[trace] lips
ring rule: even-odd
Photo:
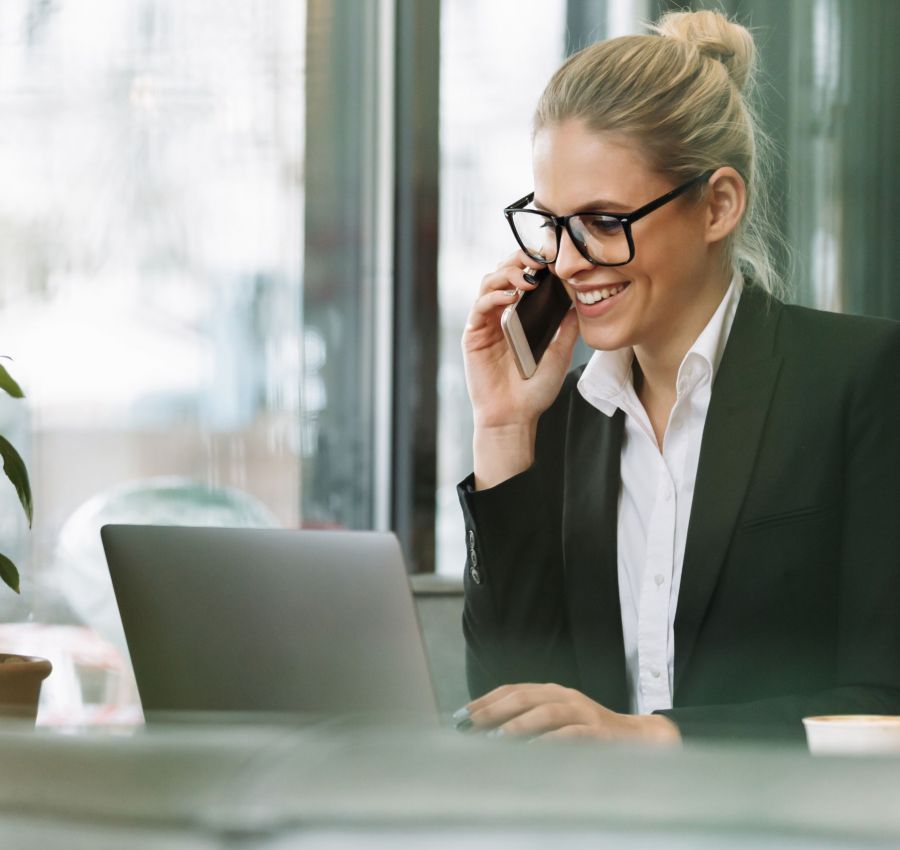
[[[598,319],[604,317],[620,303],[628,297],[627,293],[632,281],[618,281],[614,283],[598,285],[598,284],[583,283],[576,285],[569,284],[569,290],[578,315],[584,319]]]
[[[624,281],[619,283],[589,288],[580,288],[575,290],[575,296],[578,302],[585,305],[592,305],[596,303],[613,297],[621,292],[630,285],[630,281]]]

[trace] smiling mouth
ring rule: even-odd
[[[594,304],[600,301],[605,300],[618,294],[629,286],[631,282],[625,282],[620,284],[588,290],[576,290],[575,295],[578,301],[583,304],[588,305]]]

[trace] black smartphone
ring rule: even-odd
[[[522,291],[517,302],[506,309],[501,318],[501,326],[522,378],[527,379],[533,375],[540,360],[554,336],[572,303],[561,281],[545,267],[536,271],[528,270],[537,281],[536,289]]]

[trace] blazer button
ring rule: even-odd
[[[473,565],[470,568],[470,576],[475,583],[476,584],[480,585],[482,582],[480,571]]]
[[[470,529],[468,532],[468,544],[470,549],[474,549],[475,540],[474,531]]]
[[[478,562],[478,557],[476,551],[472,548],[469,553],[470,563],[473,568],[477,568]]]

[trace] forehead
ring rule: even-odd
[[[590,131],[580,121],[569,121],[559,125],[542,128],[533,138],[533,163],[535,198],[541,205],[557,214],[584,208],[600,200],[607,200],[624,210],[633,209],[653,197],[656,189],[665,190],[665,181],[662,175],[650,168],[638,148],[624,135]]]

